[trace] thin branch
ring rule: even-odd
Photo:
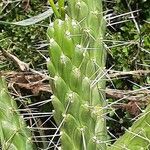
[[[132,17],[134,23],[137,30],[138,34],[140,34],[140,30],[139,25],[136,20],[133,12],[128,1],[129,0],[126,0],[126,3],[131,13],[131,17]]]
[[[112,89],[106,88],[106,94],[107,98],[112,98],[117,100],[118,99],[122,99],[130,101],[148,101],[150,98],[150,90],[146,89],[134,90],[136,91],[132,90],[122,90]]]
[[[4,57],[7,58],[8,58],[14,62],[15,62],[15,63],[18,67],[20,70],[21,71],[29,71],[29,64],[26,63],[20,60],[15,56],[11,54],[2,48],[0,46],[0,50],[1,50]]]
[[[29,64],[22,61],[18,58],[12,54],[8,52],[1,47],[0,48],[0,49],[2,53],[5,58],[8,58],[12,61],[18,66],[19,70],[25,72],[30,73],[28,72],[38,74],[44,78],[46,79],[50,79],[51,78],[47,75],[33,69],[29,67]]]
[[[141,76],[145,75],[150,74],[150,70],[142,70],[128,71],[120,71],[110,70],[109,72],[109,76],[110,78],[114,78],[126,76],[133,75],[133,76],[138,75],[136,76]]]
[[[31,90],[33,94],[38,94],[42,91],[43,92],[47,92],[52,93],[51,89],[48,82],[50,78],[48,75],[42,73],[30,68],[28,64],[20,60],[15,56],[9,53],[5,50],[0,47],[0,49],[5,57],[8,58],[14,62],[19,68],[19,69],[24,72],[0,72],[0,76],[6,76],[10,83],[9,85],[14,85],[18,87],[19,88],[24,88],[28,90]],[[135,91],[128,91],[112,89],[106,89],[106,94],[107,98],[119,99],[123,99],[121,98],[131,101],[138,101],[142,99],[148,100],[150,94],[150,90],[144,89],[146,90],[141,90],[137,92]],[[124,71],[107,70],[108,73],[107,78],[112,78],[110,79],[121,77],[132,75],[136,75],[141,76],[145,75],[150,74],[150,70],[141,70],[122,72]],[[44,82],[46,81],[47,83]]]
[[[30,72],[17,72],[11,71],[13,72],[0,72],[0,76],[4,76],[7,78],[8,82],[9,87],[12,88],[12,84],[14,89],[15,86],[17,89],[21,89],[23,88],[27,90],[29,90],[35,95],[41,94],[39,93],[42,92],[47,92],[52,94],[51,88],[49,84],[49,80],[48,78],[44,78],[44,76]],[[112,89],[106,88],[105,93],[106,91],[106,97],[108,98],[117,99],[115,100],[121,99],[131,101],[149,101],[150,97],[150,90],[145,88],[144,89],[132,90],[122,90]]]

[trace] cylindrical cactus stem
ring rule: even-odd
[[[61,124],[61,146],[63,150],[71,149],[76,150],[106,150],[106,142],[107,133],[106,135],[105,110],[105,99],[104,88],[105,90],[104,71],[105,65],[106,53],[103,47],[102,40],[105,30],[105,26],[103,18],[102,5],[102,0],[68,0],[67,3],[66,15],[64,20],[56,19],[52,25],[49,28],[47,33],[50,44],[49,52],[50,56],[50,60],[48,63],[48,67],[50,74],[52,78],[50,82],[51,84],[54,96],[53,95],[52,101],[55,111],[54,117],[58,126]]]
[[[14,150],[32,150],[33,148],[31,137],[31,135],[23,119],[18,112],[17,107],[15,100],[12,99],[8,93],[5,81],[4,82],[4,78],[0,77],[0,141],[1,149],[4,150],[9,150],[7,149]]]

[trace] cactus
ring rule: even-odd
[[[62,11],[57,11],[56,15],[58,18],[50,26],[47,32],[48,37],[50,45],[49,50],[50,60],[48,63],[48,68],[52,79],[51,79],[50,83],[53,91],[52,102],[55,110],[54,115],[55,120],[58,126],[60,126],[61,136],[61,147],[65,150],[69,149],[76,150],[94,150],[99,149],[106,150],[106,141],[107,136],[106,131],[105,117],[104,119],[105,110],[104,108],[106,104],[105,99],[104,88],[105,90],[104,72],[106,56],[106,53],[103,47],[102,41],[105,30],[105,26],[103,18],[102,6],[102,2],[99,0],[72,0],[68,2],[67,13],[65,17],[60,17],[62,13],[58,13]],[[53,9],[55,13],[56,12],[56,8]],[[51,0],[51,4],[53,4]]]
[[[63,150],[112,150],[116,150],[131,149],[129,150],[142,149],[146,150],[150,149],[150,138],[149,105],[143,114],[124,135],[117,140],[112,146],[108,146],[107,137],[106,121],[105,117],[107,105],[104,91],[105,88],[104,73],[106,57],[106,52],[103,46],[102,42],[105,30],[105,24],[103,19],[102,4],[102,0],[67,0],[67,7],[65,17],[62,6],[64,6],[59,0],[59,7],[56,14],[56,20],[51,24],[47,31],[47,33],[49,40],[49,51],[50,59],[48,62],[48,68],[51,78],[50,82],[53,92],[52,101],[54,108],[54,118],[60,130],[61,136],[61,146]],[[56,6],[50,0],[55,14],[56,10]]]
[[[124,149],[133,150],[149,150],[150,148],[150,104],[149,104],[146,109],[141,115],[134,123],[131,128],[128,129],[125,134],[116,141],[112,146],[107,149],[110,150],[126,150]]]
[[[32,150],[32,147],[30,135],[29,131],[28,131],[24,121],[23,118],[20,117],[20,115],[17,110],[17,106],[15,100],[12,99],[8,93],[4,79],[5,78],[0,78],[0,137],[1,149],[4,150]]]

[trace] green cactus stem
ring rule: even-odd
[[[103,18],[102,4],[101,0],[68,0],[67,3],[66,15],[64,20],[56,19],[53,24],[49,26],[47,33],[49,40],[50,45],[49,49],[50,61],[48,61],[48,69],[50,73],[52,79],[50,82],[53,92],[52,102],[55,110],[54,117],[57,124],[60,128],[61,136],[61,146],[63,150],[106,150],[106,140],[107,136],[106,132],[105,113],[106,113],[104,108],[106,104],[104,90],[105,88],[104,73],[106,57],[106,52],[103,46],[102,41],[105,30],[105,24]]]
[[[50,45],[49,49],[50,61],[48,61],[48,67],[51,77],[50,83],[53,91],[52,102],[55,110],[54,114],[54,118],[60,130],[61,136],[61,146],[63,150],[136,150],[134,149],[143,150],[150,150],[150,121],[149,116],[150,107],[148,106],[146,110],[142,115],[125,134],[116,141],[112,146],[108,146],[106,128],[106,121],[105,117],[107,105],[105,99],[104,91],[105,87],[104,75],[106,56],[106,52],[102,43],[105,30],[105,24],[103,19],[102,2],[101,0],[68,0],[66,12],[65,19],[58,18],[56,13],[57,19],[49,26],[47,33]],[[60,2],[59,4],[59,10],[60,8]]]
[[[116,141],[112,146],[107,149],[110,150],[149,150],[150,148],[150,104],[149,104],[146,109],[141,115],[134,123],[131,128],[128,129],[125,134]]]
[[[31,138],[30,133],[27,129],[27,127],[23,119],[18,112],[16,102],[12,99],[8,93],[5,81],[4,82],[4,78],[0,77],[0,141],[1,149],[4,150],[32,150]]]

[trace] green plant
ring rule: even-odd
[[[32,65],[33,65],[38,68],[40,66],[36,66],[38,63],[38,65],[43,63],[43,61],[45,61],[41,56],[36,48],[39,47],[42,42],[43,44],[45,40],[46,42],[46,38],[45,33],[47,28],[45,27],[48,22],[47,20],[40,22],[40,24],[33,26],[27,26],[25,21],[23,24],[22,22],[22,26],[15,25],[12,23],[29,18],[45,11],[45,9],[44,5],[45,5],[47,0],[34,0],[30,1],[29,5],[25,5],[26,0],[22,0],[24,1],[9,1],[5,3],[4,1],[0,1],[0,43],[1,47],[18,57],[21,60]],[[11,70],[15,70],[16,68],[14,64],[10,63],[7,61],[5,67],[4,65],[3,70],[5,69],[6,70],[10,69]],[[29,21],[32,25],[34,20],[33,18]],[[28,10],[24,8],[28,6]],[[46,65],[41,67],[46,68]],[[38,16],[35,18],[38,19]]]
[[[150,148],[150,105],[149,103],[146,109],[142,114],[134,123],[131,128],[127,129],[126,128],[126,133],[115,142],[112,146],[107,149],[109,150],[126,150],[124,149],[132,150],[136,150],[134,149],[141,150],[149,150]]]
[[[149,105],[143,115],[133,125],[122,137],[118,139],[116,143],[109,148],[107,140],[107,134],[105,114],[107,113],[106,109],[110,106],[106,103],[104,94],[105,84],[104,78],[105,74],[105,68],[106,52],[102,43],[105,30],[105,24],[103,18],[102,3],[98,0],[79,0],[77,1],[73,0],[68,2],[67,11],[65,19],[62,17],[60,11],[56,9],[56,6],[52,5],[53,10],[57,10],[56,19],[50,26],[47,32],[50,44],[49,53],[50,57],[50,61],[48,61],[48,67],[51,77],[50,83],[53,91],[52,102],[55,110],[54,113],[54,117],[61,134],[61,146],[63,150],[71,149],[76,150],[97,150],[116,149],[120,150],[125,149],[149,149],[150,130],[149,115]],[[142,128],[141,132],[138,131]]]
[[[0,77],[0,137],[1,149],[4,150],[31,150],[33,149],[31,141],[31,136],[23,119],[18,112],[17,106],[15,100],[12,99],[8,93],[5,81],[4,82],[4,78]]]
[[[105,113],[106,113],[104,108],[106,104],[104,91],[105,87],[104,75],[105,69],[105,65],[106,53],[102,43],[103,37],[105,30],[105,24],[103,18],[102,4],[100,0],[90,1],[92,0],[84,1],[79,0],[77,1],[73,0],[68,2],[67,15],[63,19],[56,19],[53,24],[48,30],[47,34],[50,42],[50,47],[49,51],[50,55],[50,62],[48,62],[48,67],[50,74],[53,79],[50,81],[53,89],[54,94],[52,98],[52,102],[55,110],[54,117],[58,126],[60,127],[61,135],[61,141],[63,150],[72,149],[76,150],[83,149],[93,150],[100,149],[106,149],[106,142],[105,142],[107,138],[105,120]],[[62,18],[58,10],[57,12],[56,17]]]
[[[143,17],[137,17],[143,15],[145,20],[149,21],[149,4],[148,0],[141,1],[135,0],[131,1],[119,0],[115,0],[116,3],[108,2],[104,2],[104,4],[108,3],[113,6],[113,10],[120,13],[128,12],[128,8],[126,4],[128,2],[133,10],[142,9],[142,11],[135,13],[136,19],[140,26],[141,34],[139,34],[133,21],[125,23],[121,29],[115,32],[107,33],[107,37],[103,39],[105,31],[105,24],[103,18],[103,12],[100,0],[56,0],[49,0],[50,4],[53,9],[55,16],[51,15],[52,22],[47,32],[50,43],[50,50],[49,48],[50,60],[48,63],[48,67],[51,77],[50,83],[54,94],[52,98],[54,109],[54,118],[57,124],[58,128],[56,132],[54,131],[56,127],[51,127],[53,119],[49,119],[53,114],[47,117],[40,111],[47,112],[51,111],[51,107],[47,105],[47,100],[43,101],[37,97],[31,98],[32,103],[29,108],[32,106],[36,110],[38,106],[38,112],[29,117],[34,122],[29,123],[33,135],[32,139],[36,144],[36,148],[32,148],[32,143],[27,144],[25,143],[31,140],[31,136],[27,129],[23,119],[21,119],[14,101],[9,96],[5,86],[3,80],[0,80],[0,135],[1,143],[0,148],[4,149],[15,149],[19,150],[26,149],[57,149],[59,142],[57,138],[61,132],[61,146],[63,150],[78,150],[82,149],[87,150],[133,150],[137,149],[146,150],[150,149],[150,112],[149,103],[147,108],[136,121],[131,128],[127,129],[124,126],[126,133],[121,137],[111,146],[113,140],[107,135],[106,118],[113,120],[112,115],[106,116],[113,104],[119,104],[118,101],[111,100],[106,103],[105,92],[105,75],[107,71],[105,68],[106,52],[102,43],[106,40],[111,48],[111,53],[115,62],[115,70],[130,70],[137,67],[138,63],[143,63],[144,67],[148,69],[149,59],[149,55],[145,55],[145,52],[149,54],[148,49],[150,47],[149,36],[149,30],[150,26],[147,22],[143,22]],[[39,40],[44,39],[43,34],[46,28],[38,26],[34,26],[21,28],[13,25],[27,26],[35,24],[48,17],[52,14],[51,8],[40,14],[39,13],[45,9],[42,4],[46,5],[46,0],[32,0],[25,11],[21,6],[30,1],[16,1],[0,2],[1,13],[0,20],[1,25],[0,42],[3,48],[8,49],[18,56],[21,60],[35,64],[35,69],[39,70],[36,64],[41,64],[43,61],[36,51],[30,51]],[[136,86],[129,85],[128,78],[122,82],[122,79],[115,81],[116,87],[120,89],[134,89],[139,83],[139,78],[135,80]],[[9,68],[7,64],[0,55],[0,68]],[[130,117],[126,115],[128,124],[127,127],[131,125],[134,119],[129,123]],[[143,46],[138,53],[137,52],[137,46]],[[25,20],[21,20],[27,18],[38,13],[38,15]],[[140,86],[145,85],[144,80],[141,80]],[[114,123],[107,127],[115,128]],[[120,42],[121,48],[115,45]],[[113,63],[107,58],[110,66]],[[149,78],[147,75],[147,82],[149,85]],[[9,22],[12,21],[12,25],[8,26]],[[46,104],[42,109],[40,105]],[[120,118],[125,122],[126,118]],[[138,43],[141,38],[141,45]],[[124,44],[126,40],[128,45]],[[42,43],[38,45],[42,47]],[[133,57],[136,58],[133,62]],[[13,110],[8,108],[13,107]],[[121,128],[124,127],[121,123]],[[40,69],[43,71],[43,67]]]

